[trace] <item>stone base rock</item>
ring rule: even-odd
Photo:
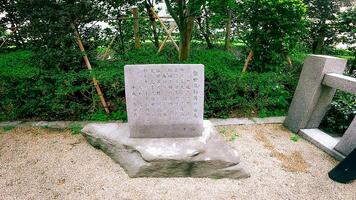
[[[204,121],[204,131],[201,137],[183,138],[130,138],[129,128],[128,124],[109,123],[107,124],[97,124],[93,123],[85,126],[82,131],[83,134],[91,145],[102,150],[116,162],[122,166],[130,177],[199,177],[222,178],[244,178],[250,176],[248,172],[243,168],[236,150],[230,147],[216,131],[210,121]]]

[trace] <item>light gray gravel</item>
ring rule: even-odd
[[[181,200],[194,199],[348,199],[356,199],[356,182],[346,185],[333,182],[327,177],[327,172],[334,167],[337,162],[328,155],[302,139],[297,142],[290,141],[290,132],[280,125],[246,125],[240,126],[219,127],[221,132],[233,147],[237,149],[242,159],[249,169],[251,174],[251,178],[238,180],[221,179],[217,180],[204,178],[199,179],[187,178],[129,178],[120,166],[116,164],[105,154],[89,145],[80,135],[74,136],[70,135],[69,131],[58,131],[36,128],[17,128],[9,132],[0,131],[0,199],[132,199],[177,199]]]

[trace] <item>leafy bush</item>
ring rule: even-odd
[[[101,105],[91,81],[91,76],[85,68],[79,71],[71,71],[65,72],[52,69],[37,67],[31,59],[31,52],[25,51],[17,51],[0,54],[0,120],[28,119],[39,120],[94,120],[98,121],[117,120],[127,120],[126,110],[123,67],[127,64],[152,63],[179,63],[178,57],[173,47],[165,49],[160,55],[155,56],[156,50],[151,46],[144,45],[142,49],[134,50],[122,55],[116,55],[113,61],[100,61],[95,64],[93,73],[98,79],[111,111],[110,115],[106,115],[102,109]],[[297,51],[293,53],[296,68],[289,73],[278,73],[274,72],[262,73],[251,72],[240,74],[243,62],[231,53],[217,49],[208,50],[196,45],[196,50],[192,52],[191,57],[186,63],[201,63],[205,65],[205,118],[217,117],[221,118],[232,117],[258,116],[260,117],[285,115],[297,83],[300,71],[305,55]],[[355,113],[356,108],[355,97],[349,94],[338,92],[325,119],[322,124],[323,128],[331,132],[343,133],[350,123]]]
[[[289,51],[293,48],[305,33],[306,17],[306,7],[302,0],[261,0],[257,1],[253,0],[243,0],[237,6],[236,14],[238,17],[239,28],[238,26],[239,35],[243,41],[247,44],[250,50],[254,53],[251,65],[251,70],[259,72],[266,72],[271,71],[280,72],[287,64],[287,56],[289,55]]]
[[[328,132],[333,133],[337,133],[341,134],[344,133],[351,123],[354,118],[356,114],[356,95],[354,95],[340,91],[338,91],[335,96],[331,105],[330,109],[327,113],[322,122],[321,127],[323,129]]]
[[[165,49],[160,55],[155,56],[156,50],[151,46],[143,46],[142,49],[134,50],[114,57],[114,61],[100,61],[95,64],[93,73],[98,79],[111,111],[111,115],[106,115],[103,111],[101,105],[91,81],[91,76],[86,69],[78,71],[59,71],[54,68],[42,68],[35,66],[31,60],[31,52],[19,51],[1,54],[0,61],[0,120],[26,119],[63,120],[96,120],[100,121],[111,120],[127,120],[126,111],[123,68],[125,64],[154,63],[179,63],[177,54],[173,47]],[[240,72],[243,64],[243,60],[238,60],[235,55],[219,49],[208,50],[197,46],[187,63],[201,63],[205,65],[206,80],[205,85],[205,117],[218,117],[241,116],[245,115],[256,116],[282,115],[286,113],[294,86],[289,85],[290,79],[285,75],[273,73],[248,73],[241,75]]]

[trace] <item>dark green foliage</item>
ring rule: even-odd
[[[35,1],[21,0],[0,0],[0,13],[7,13],[0,21],[0,43],[8,39],[0,55],[0,120],[28,119],[59,120],[126,120],[123,68],[124,64],[153,63],[180,63],[175,49],[169,44],[160,55],[156,55],[156,49],[146,41],[154,41],[149,19],[140,19],[140,35],[143,45],[142,49],[133,49],[133,19],[124,20],[120,17],[131,17],[130,6],[138,4],[141,18],[148,15],[145,5],[134,0],[119,1],[113,0],[104,1],[100,0],[39,0]],[[290,100],[295,89],[305,56],[310,50],[305,48],[304,42],[310,44],[314,50],[321,47],[324,53],[332,55],[342,55],[346,58],[350,59],[356,56],[355,45],[355,6],[337,16],[339,2],[332,0],[304,0],[308,5],[308,11],[302,0],[246,0],[242,1],[226,0],[167,1],[173,3],[169,9],[178,25],[180,32],[174,34],[175,40],[179,37],[185,53],[181,58],[188,59],[183,63],[201,63],[205,65],[206,80],[205,91],[205,117],[273,116],[286,114]],[[344,93],[338,93],[324,122],[330,131],[343,131],[355,114],[355,96]],[[227,11],[232,11],[232,39],[238,40],[244,47],[231,48],[235,55],[218,49],[225,36],[225,32],[216,31],[224,29],[227,21]],[[82,56],[75,41],[74,31],[71,27],[72,22],[79,31],[93,68],[92,75],[86,70],[82,60]],[[101,106],[91,79],[93,74],[97,77],[111,111],[111,115],[106,115]],[[248,73],[240,74],[244,60],[243,55],[247,55],[251,49],[255,54]],[[111,61],[102,61],[98,59],[115,35],[116,40],[110,52]],[[348,44],[350,48],[347,54],[329,46],[336,41]],[[348,73],[355,76],[356,58],[348,64]],[[100,21],[106,22],[112,26],[104,30],[94,24]],[[211,50],[204,49],[196,39],[205,40]],[[15,47],[28,50],[5,53]],[[287,65],[287,56],[293,57],[293,66]],[[158,28],[158,37],[163,40],[162,28]],[[15,32],[5,35],[5,26]],[[191,39],[197,44],[192,44],[193,52],[189,52]],[[306,11],[312,20],[306,23]],[[305,34],[305,25],[310,32]],[[299,42],[302,37],[305,41]]]
[[[356,78],[356,28],[356,5],[355,5],[344,12],[340,14],[338,21],[338,27],[339,35],[342,36],[338,39],[342,42],[349,45],[348,47],[350,52],[354,59],[353,58],[351,62],[349,62],[348,73],[351,74]]]
[[[7,125],[9,126],[5,126],[1,128],[4,130],[2,131],[7,132],[12,130],[17,127],[15,126]]]
[[[329,132],[337,133],[341,134],[345,132],[348,127],[356,114],[356,95],[349,94],[344,92],[338,91],[335,96],[332,104],[330,109],[325,116],[320,127]],[[340,41],[348,45],[348,51],[335,51],[332,47],[330,51],[328,48],[328,53],[332,55],[341,55],[348,60],[347,68],[345,73],[350,76],[356,77],[356,45],[355,47],[356,39],[356,6],[353,6],[338,16],[337,31],[338,29],[339,39]]]
[[[330,109],[327,113],[321,125],[321,128],[328,132],[334,133],[343,134],[349,126],[354,118],[356,114],[356,95],[349,94],[344,92],[338,91],[335,96],[331,105]]]
[[[320,54],[324,53],[324,48],[332,44],[336,41],[337,27],[336,23],[337,15],[340,10],[341,2],[340,0],[303,0],[308,7],[309,26],[308,26],[310,34],[308,34],[306,40],[309,44],[311,48],[313,53]]]
[[[240,37],[253,52],[254,54],[250,69],[254,71],[261,72],[273,71],[278,72],[282,71],[287,63],[287,56],[289,55],[289,51],[293,49],[305,32],[305,21],[306,8],[302,0],[244,0],[239,3],[235,13],[238,17],[238,33]]]
[[[236,114],[251,116],[258,115],[262,117],[283,115],[286,113],[291,96],[291,92],[286,90],[286,76],[270,72],[261,74],[255,73],[250,73],[242,75],[226,71],[222,71],[218,68],[216,68],[206,72],[205,109],[205,113],[206,117],[227,117]]]
[[[31,64],[29,52],[19,51],[1,54],[0,61],[0,99],[0,120],[27,119],[60,120],[96,120],[100,121],[111,120],[126,120],[126,115],[123,66],[127,64],[150,63],[180,63],[173,47],[166,49],[161,55],[155,56],[155,48],[151,45],[144,45],[142,49],[134,50],[122,55],[117,55],[114,61],[99,61],[93,72],[100,82],[111,111],[111,115],[106,115],[103,111],[91,82],[90,74],[85,70],[63,72],[48,68],[42,69]],[[218,49],[208,50],[199,46],[194,46],[197,50],[192,53],[187,63],[201,63],[205,65],[206,82],[205,89],[205,117],[223,117],[248,115],[253,116],[257,115],[264,116],[285,114],[295,86],[290,84],[289,77],[271,72],[267,73],[248,73],[240,76],[243,61],[239,60],[232,54]],[[14,61],[13,57],[20,58]]]

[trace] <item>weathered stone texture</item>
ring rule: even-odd
[[[170,137],[189,137],[200,136],[202,132],[204,96],[204,66],[189,64],[185,65],[181,64],[168,64],[162,65],[159,64],[155,65],[129,65],[125,66],[125,86],[128,117],[128,121],[130,128],[131,137],[155,138]]]
[[[355,117],[352,122],[351,124],[346,131],[340,141],[335,147],[335,150],[339,151],[341,153],[346,156],[350,154],[356,147],[356,117]]]
[[[347,60],[329,56],[317,55],[311,55],[306,58],[295,93],[286,118],[284,125],[292,131],[295,132],[303,128],[317,128],[326,112],[335,92],[335,89],[322,85],[323,78],[326,73],[343,73],[346,65],[346,61]]]
[[[223,178],[240,178],[249,177],[249,173],[244,170],[236,151],[227,144],[218,134],[211,123],[208,121],[204,121],[204,130],[202,136],[198,137],[182,138],[130,138],[130,129],[128,124],[87,124],[82,131],[87,140],[94,146],[101,149],[116,162],[120,164],[126,171],[130,177],[200,177]]]

